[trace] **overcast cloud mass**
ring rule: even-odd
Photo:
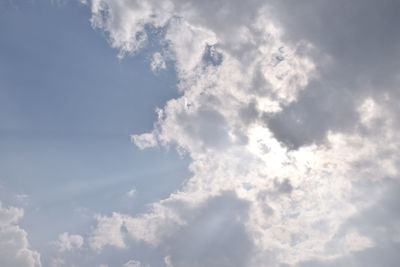
[[[400,17],[400,1],[392,0],[321,0],[222,0],[218,1],[172,0],[83,0],[73,4],[84,10],[91,27],[114,50],[119,61],[146,55],[141,63],[157,77],[174,76],[175,95],[167,98],[161,104],[148,101],[156,115],[148,120],[153,129],[131,132],[131,141],[143,154],[147,151],[177,151],[182,161],[188,160],[189,173],[185,180],[166,194],[160,193],[135,213],[116,207],[106,211],[92,208],[84,227],[62,230],[42,251],[29,244],[28,233],[18,224],[24,213],[22,205],[0,205],[0,261],[8,266],[105,266],[144,267],[150,266],[183,267],[217,266],[258,267],[323,267],[327,266],[360,267],[395,267],[400,265],[400,137]],[[119,196],[133,202],[144,194],[133,185]],[[148,189],[157,192],[158,182],[167,178],[159,176]],[[53,1],[62,8],[65,2]]]

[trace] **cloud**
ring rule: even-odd
[[[151,63],[151,69],[156,72],[162,70],[166,69],[166,64],[165,60],[162,55],[158,52],[157,52],[153,54],[153,57]]]
[[[4,207],[0,201],[0,261],[3,266],[28,267],[42,267],[39,253],[30,249],[27,237],[27,233],[17,225],[18,221],[23,217],[23,210],[15,207]]]
[[[124,237],[122,232],[122,228],[124,220],[124,217],[117,213],[113,213],[112,217],[97,216],[98,225],[94,230],[91,237],[88,240],[90,248],[96,251],[102,250],[105,246],[109,245],[114,246],[120,248],[125,248],[126,246],[124,241]]]
[[[54,258],[56,259],[52,259],[51,266],[54,267],[60,267],[65,266],[65,261],[63,259],[59,258]]]
[[[192,159],[189,169],[194,174],[181,189],[166,199],[152,204],[149,211],[133,217],[115,212],[110,216],[97,216],[98,226],[93,229],[90,245],[97,252],[107,245],[125,248],[127,238],[164,251],[163,260],[175,266],[233,266],[279,266],[311,264],[320,265],[343,261],[353,256],[360,260],[364,255],[388,247],[390,251],[398,245],[379,241],[374,234],[363,232],[364,221],[349,227],[345,226],[379,202],[383,191],[399,182],[399,147],[397,109],[399,78],[398,35],[393,34],[397,19],[393,10],[399,6],[387,0],[381,3],[370,1],[352,3],[308,0],[304,2],[282,1],[179,1],[122,1],[97,0],[91,2],[92,24],[104,30],[112,47],[119,49],[121,55],[138,53],[157,29],[159,42],[163,43],[162,58],[173,63],[178,79],[179,98],[169,100],[163,108],[157,110],[158,118],[151,132],[132,136],[132,140],[141,149],[160,146],[175,148]],[[378,233],[380,228],[371,227],[371,232]],[[380,209],[387,210],[389,206],[383,205]]]
[[[397,13],[400,8],[398,3],[391,1],[354,1],[350,3],[345,1],[318,1],[310,0],[299,2],[285,1],[269,1],[275,10],[272,14],[277,22],[285,28],[285,38],[295,43],[298,39],[305,39],[313,44],[313,48],[308,54],[313,60],[319,70],[319,78],[309,84],[300,94],[297,100],[284,108],[282,112],[271,117],[268,121],[268,125],[278,139],[295,148],[305,144],[323,141],[329,131],[348,132],[353,130],[359,119],[356,109],[360,103],[370,96],[381,102],[385,96],[393,101],[397,101],[398,94],[399,46],[400,39],[395,26],[400,22]]]
[[[84,240],[82,236],[78,235],[70,235],[70,234],[66,232],[59,235],[59,239],[57,243],[57,245],[59,249],[60,252],[76,250],[76,249],[80,249],[83,245],[84,244]]]
[[[124,264],[123,263],[123,267],[141,267],[143,266],[139,261],[135,260],[130,260]]]
[[[127,196],[129,197],[133,197],[136,193],[136,190],[137,189],[133,188],[127,192]]]
[[[377,197],[377,201],[372,205],[366,209],[352,217],[340,228],[342,228],[338,235],[342,235],[347,232],[352,231],[352,229],[358,229],[359,234],[363,235],[368,238],[369,242],[373,242],[375,246],[369,246],[364,250],[354,250],[346,255],[345,257],[337,258],[327,261],[314,260],[303,262],[298,266],[348,266],[350,261],[352,266],[358,267],[365,266],[396,266],[400,259],[400,257],[396,251],[400,248],[398,240],[398,223],[400,220],[400,214],[397,208],[399,201],[399,183],[389,178],[386,182],[389,186],[384,188]],[[352,240],[351,245],[360,244],[360,240],[355,242]]]
[[[117,235],[122,235],[125,240],[128,236],[137,241],[141,240],[156,244],[162,247],[168,255],[166,261],[173,266],[213,266],[243,266],[249,258],[253,245],[245,229],[243,222],[247,217],[249,203],[238,198],[234,192],[227,191],[193,206],[182,200],[168,200],[168,209],[159,206],[169,213],[161,217],[159,212],[150,217],[136,218],[120,214],[108,218],[108,222],[117,225],[123,225]],[[143,266],[137,261],[129,261],[125,266]],[[101,229],[97,229],[92,235],[98,234]],[[105,245],[115,245],[112,240]],[[100,225],[103,218],[98,218]],[[122,224],[119,218],[123,218]]]
[[[248,209],[248,203],[240,199],[232,192],[224,192],[220,195],[209,199],[198,208],[187,214],[181,216],[185,217],[186,224],[180,228],[163,242],[163,244],[169,256],[169,261],[172,266],[232,266],[245,266],[251,257],[251,252],[253,248],[252,242],[246,231],[243,222],[247,217]]]

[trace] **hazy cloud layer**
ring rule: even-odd
[[[398,213],[392,207],[398,203],[399,174],[399,147],[397,109],[399,82],[399,63],[398,4],[393,1],[256,1],[155,1],[93,0],[87,4],[92,10],[92,25],[105,31],[112,47],[119,49],[121,55],[134,54],[151,42],[158,42],[161,49],[154,54],[149,66],[155,71],[162,71],[170,61],[175,67],[182,96],[169,101],[160,110],[152,132],[131,136],[140,149],[157,146],[174,147],[180,152],[190,156],[192,177],[183,187],[168,198],[152,205],[149,212],[134,217],[116,212],[109,216],[100,216],[89,240],[90,247],[100,253],[106,247],[128,248],[129,242],[145,243],[152,249],[163,251],[162,261],[167,266],[355,266],[378,266],[385,261],[389,267],[397,260],[399,226]]]

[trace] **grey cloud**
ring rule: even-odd
[[[369,96],[379,99],[380,94],[387,93],[394,98],[398,98],[398,75],[400,68],[400,35],[398,31],[400,6],[400,2],[391,0],[377,1],[372,0],[364,1],[316,1],[312,0],[297,2],[299,1],[284,0],[286,1],[270,1],[275,10],[276,20],[284,26],[287,40],[295,42],[305,40],[311,42],[315,48],[305,52],[312,57],[317,64],[318,78],[309,84],[300,95],[297,101],[285,107],[281,113],[267,118],[268,124],[278,139],[294,149],[313,142],[323,142],[328,131],[348,131],[354,129],[358,121],[356,110],[358,104],[364,99]]]
[[[182,199],[169,199],[163,203],[169,212],[176,215],[184,223],[178,224],[170,218],[158,217],[160,223],[155,230],[157,237],[162,236],[160,242],[154,245],[150,245],[145,242],[139,242],[135,239],[126,239],[132,252],[130,256],[140,261],[143,265],[150,264],[150,266],[165,266],[161,263],[165,259],[175,267],[191,266],[196,267],[206,266],[217,267],[230,266],[234,267],[251,266],[252,256],[255,248],[252,237],[247,231],[244,224],[248,219],[250,204],[247,200],[241,199],[232,191],[222,191],[218,195],[210,196],[199,203],[190,203]],[[135,227],[127,229],[133,235],[142,230]],[[146,226],[151,227],[151,221]]]
[[[211,1],[213,0],[199,1],[173,0],[174,4],[179,12],[182,12],[191,8],[195,10],[197,14],[195,16],[188,18],[193,24],[203,26],[214,31],[219,38],[220,43],[218,43],[219,46],[234,55],[242,61],[246,61],[250,64],[253,59],[250,54],[257,50],[257,45],[250,42],[239,42],[239,39],[243,37],[243,28],[251,32],[253,37],[257,38],[258,35],[262,36],[262,33],[257,33],[253,26],[254,20],[257,16],[261,8],[265,6],[266,2],[261,0],[253,0],[243,1],[233,0]],[[260,40],[253,40],[258,43]]]
[[[219,52],[218,51],[215,45],[206,45],[205,51],[203,57],[203,61],[204,61],[206,65],[210,64],[214,66],[217,66],[221,64],[223,60],[223,54]]]
[[[224,117],[216,110],[212,108],[201,108],[193,114],[186,113],[180,113],[178,116],[177,121],[189,136],[201,140],[203,145],[206,147],[222,148],[229,144],[229,137],[227,134],[227,123]]]
[[[358,213],[348,220],[341,228],[333,240],[342,237],[348,232],[352,230],[356,230],[363,235],[369,237],[375,244],[375,246],[364,250],[351,253],[346,256],[331,260],[312,260],[304,262],[298,264],[299,267],[331,267],[335,266],[349,267],[374,267],[378,266],[391,267],[397,267],[400,261],[400,235],[400,197],[398,193],[400,190],[400,185],[398,181],[387,178],[385,182],[387,184],[380,200],[370,207]],[[364,184],[362,187],[365,195],[373,191],[370,184]]]
[[[333,65],[319,66],[325,71],[324,75],[334,78],[340,77],[343,79],[336,82],[349,84],[356,81],[359,75],[379,86],[390,82],[387,78],[399,69],[400,64],[398,60],[400,49],[399,45],[400,39],[398,27],[400,20],[398,15],[400,8],[400,2],[391,0],[376,1],[372,0],[359,1],[322,1],[310,0],[298,2],[298,1],[285,0],[271,2],[276,8],[278,16],[277,21],[283,24],[288,39],[297,40],[305,39],[311,42],[321,53],[327,53],[332,56]],[[317,53],[313,55],[318,61],[320,54]]]
[[[292,184],[291,184],[289,179],[285,179],[281,182],[280,182],[277,180],[274,181],[275,187],[277,192],[281,194],[290,194],[292,192],[293,188]]]
[[[359,252],[355,253],[351,256],[334,260],[326,261],[317,261],[319,260],[305,262],[298,265],[300,267],[375,267],[379,266],[386,267],[397,267],[400,260],[398,251],[400,251],[400,244],[394,244],[381,247],[372,248]]]
[[[170,256],[171,263],[176,267],[185,266],[242,266],[246,266],[249,260],[253,246],[250,236],[246,232],[243,222],[247,217],[249,203],[238,198],[234,192],[224,192],[219,196],[208,199],[198,210],[190,210],[186,216],[190,218],[185,226],[175,233],[172,237],[165,241],[167,252]]]
[[[303,145],[307,145],[314,142],[319,143],[323,142],[328,130],[344,132],[353,130],[359,119],[359,116],[356,110],[357,97],[352,91],[348,91],[347,88],[333,88],[323,82],[313,81],[299,96],[299,100],[288,105],[282,112],[272,115],[264,114],[264,119],[275,136],[279,140],[286,144],[289,148],[296,149]]]
[[[258,116],[259,116],[259,112],[257,108],[257,104],[256,101],[251,101],[247,106],[243,107],[239,110],[239,116],[242,122],[246,124],[249,124],[257,120]]]
[[[250,92],[251,92],[258,96],[264,96],[270,93],[271,84],[266,80],[264,76],[261,72],[259,68],[258,68],[256,72],[254,74],[252,78],[252,84],[250,88]],[[271,95],[272,97],[274,96],[272,95]]]
[[[192,72],[195,68],[201,72],[189,78],[183,77],[180,82],[189,84],[185,97],[169,103],[165,109],[166,119],[158,122],[162,133],[156,137],[167,142],[177,142],[190,152],[195,151],[206,159],[199,169],[194,168],[194,183],[177,194],[183,196],[196,193],[208,194],[212,184],[218,191],[224,182],[219,175],[227,173],[240,183],[243,174],[230,166],[235,156],[217,159],[212,155],[215,150],[222,152],[234,142],[229,140],[232,133],[245,144],[250,125],[261,118],[276,138],[293,150],[311,143],[323,144],[328,132],[352,132],[359,129],[360,116],[357,109],[366,97],[382,100],[385,92],[397,99],[395,91],[399,49],[395,15],[398,5],[392,1],[326,1],[308,0],[300,2],[288,0],[268,2],[273,6],[272,22],[281,23],[290,52],[284,54],[283,43],[278,33],[263,31],[269,21],[260,20],[261,27],[256,26],[257,13],[267,1],[208,1],[172,1],[176,6],[172,11],[178,13],[194,28],[200,28],[207,33],[203,39],[193,38],[201,32],[195,31],[169,39],[173,51],[181,56],[176,58],[182,64],[177,70]],[[342,159],[342,151],[334,151],[335,155],[322,153],[323,148],[318,147],[316,156],[322,156],[321,167],[318,160],[308,162],[307,153],[298,156],[300,176],[283,172],[282,177],[270,180],[272,187],[260,188],[257,198],[266,217],[276,215],[276,225],[299,225],[301,229],[285,229],[287,234],[273,236],[280,244],[271,244],[274,253],[285,255],[283,261],[293,263],[320,254],[322,247],[336,231],[336,225],[342,224],[354,206],[345,202],[351,186],[361,188],[346,178],[355,174],[347,170],[347,159]],[[193,207],[179,198],[162,202],[159,212],[134,220],[129,231],[138,240],[151,241],[156,239],[174,266],[258,266],[249,264],[248,260],[255,255],[253,245],[242,223],[247,214],[248,204],[232,193],[225,193]],[[266,109],[270,114],[260,114],[256,102],[251,100],[256,96],[267,96],[269,100],[281,103],[283,111],[276,114],[276,106]],[[277,152],[277,163],[272,162],[270,168],[285,169],[284,161],[279,161],[279,154],[284,158],[294,155],[284,149],[264,146],[265,153]],[[376,249],[385,248],[387,243],[381,243],[370,233],[358,227],[355,236],[368,244],[355,249],[371,247],[367,235],[378,245]],[[311,59],[316,65],[317,73],[303,90],[313,64],[302,63],[299,54]],[[293,218],[286,218],[278,208],[281,201],[283,209],[293,206]],[[293,175],[299,205],[292,198],[293,186],[289,180],[281,179]],[[228,71],[211,82],[207,71],[214,71]],[[234,105],[224,98],[231,89],[238,101]],[[352,253],[352,247],[342,253],[328,252],[320,258]],[[348,227],[334,237],[340,242],[352,228]],[[257,162],[256,166],[264,172],[268,164]],[[243,157],[242,162],[251,166],[252,157]],[[300,40],[311,43],[314,47],[298,45]],[[343,212],[331,211],[339,205],[343,205]],[[334,157],[331,168],[325,157]],[[354,180],[362,179],[364,173],[354,175]],[[187,28],[178,28],[170,34],[176,34]],[[274,231],[265,231],[265,239],[268,243],[269,234]],[[369,155],[362,154],[362,158],[368,163]],[[311,266],[321,262],[313,261],[304,264]],[[223,52],[224,58],[218,56],[218,48]],[[211,162],[215,168],[203,168]],[[233,78],[232,84],[221,82]],[[153,230],[149,230],[149,222],[153,222]],[[261,254],[269,256],[268,251],[264,249]],[[316,170],[310,175],[306,168]],[[134,234],[144,232],[144,238]],[[347,261],[348,256],[335,262]],[[203,79],[215,84],[201,83]],[[217,46],[208,42],[220,42]],[[267,47],[268,53],[260,52]],[[391,250],[398,245],[389,245]],[[370,230],[377,232],[371,225]],[[190,61],[187,67],[184,61]],[[298,216],[302,211],[306,215]],[[291,102],[298,95],[297,101]],[[331,224],[323,221],[332,220]]]
[[[226,35],[234,35],[231,30],[236,27],[237,28],[243,25],[250,25],[253,19],[257,14],[259,8],[263,3],[263,1],[257,0],[242,1],[234,0],[235,1],[229,0],[215,1],[211,0],[199,1],[193,1],[175,0],[174,2],[177,7],[184,9],[188,6],[192,6],[198,12],[198,16],[192,18],[194,21],[213,29],[219,34]]]

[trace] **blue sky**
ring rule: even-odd
[[[400,186],[399,90],[400,84],[400,37],[398,33],[400,4],[391,0],[320,1],[262,0],[237,1],[155,0],[5,0],[0,2],[0,264],[12,267],[81,267],[203,267],[260,267],[397,266],[400,261],[400,214],[398,210]]]
[[[117,58],[117,51],[110,48],[102,32],[93,30],[89,23],[89,11],[78,3],[52,4],[47,1],[15,3],[16,7],[3,3],[1,8],[0,25],[1,38],[0,47],[0,122],[0,169],[2,202],[20,205],[15,199],[15,195],[27,194],[24,219],[20,223],[30,234],[31,245],[37,249],[44,249],[63,231],[80,232],[87,229],[94,213],[108,213],[115,209],[132,213],[144,210],[147,203],[164,198],[177,189],[188,176],[187,162],[173,150],[159,149],[140,151],[130,140],[130,134],[149,131],[156,117],[155,106],[161,106],[168,99],[178,95],[173,71],[166,71],[156,75],[148,68],[148,56],[145,52],[135,57],[128,57],[121,60]],[[133,188],[137,190],[134,198],[128,198],[125,194]],[[84,216],[77,210],[83,210]]]

